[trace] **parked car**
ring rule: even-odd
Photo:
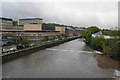
[[[36,44],[30,44],[29,47],[31,47],[35,45]]]
[[[9,52],[9,49],[2,49],[2,53],[6,53]]]
[[[14,51],[18,49],[15,47],[12,48],[10,48],[10,51]]]
[[[18,51],[19,49],[23,49],[25,47],[21,45],[20,45],[18,46],[17,47]]]

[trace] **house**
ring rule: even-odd
[[[98,32],[93,34],[92,35],[93,38],[98,37],[102,35],[102,32]]]
[[[105,40],[106,39],[119,39],[119,37],[117,36],[113,36],[103,35],[102,32],[98,32],[93,34],[92,35],[93,38],[103,36]]]

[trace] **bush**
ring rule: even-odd
[[[103,36],[98,36],[100,37],[92,38],[91,41],[90,45],[94,48],[98,50],[102,51],[102,49],[105,44],[105,40]]]
[[[108,45],[103,47],[103,52],[106,54],[110,55],[114,58],[116,58],[120,57],[120,52],[119,54],[120,50],[119,47],[120,49],[120,42],[119,44],[118,40],[109,40],[109,44]]]
[[[95,33],[100,31],[100,29],[99,28],[95,26],[90,26],[92,27],[87,28],[85,32],[82,32],[85,34],[82,34],[84,37],[86,41],[86,43],[90,44],[91,42],[91,35]]]
[[[20,43],[25,46],[27,46],[31,43],[30,42],[29,40],[24,38],[24,39],[21,40]]]

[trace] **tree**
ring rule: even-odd
[[[105,42],[105,40],[103,36],[97,36],[99,37],[92,38],[91,41],[90,45],[94,48],[101,51],[103,50],[103,46],[106,45]]]
[[[18,24],[18,22],[16,21],[12,21],[13,26],[19,25]]]
[[[31,42],[27,39],[25,38],[21,40],[20,43],[25,46],[28,46],[30,43]]]
[[[85,30],[90,31],[91,31],[92,34],[100,31],[100,29],[99,28],[95,26],[92,26],[90,27]]]
[[[90,44],[91,40],[91,36],[92,34],[100,31],[100,29],[99,28],[95,26],[90,26],[92,27],[87,28],[85,32],[84,31],[84,35],[83,35],[86,41],[86,43]]]

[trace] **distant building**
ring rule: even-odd
[[[93,38],[103,36],[105,40],[106,39],[119,39],[119,37],[117,36],[113,36],[103,35],[102,32],[98,32],[93,34],[92,35]]]
[[[23,28],[23,32],[19,31],[17,33],[16,37],[21,38],[26,38],[31,41],[39,41],[44,40],[44,38],[45,36],[52,37],[59,35],[60,35],[61,31],[60,29],[60,31],[55,29],[55,26],[49,24],[45,24],[43,23],[43,19],[39,18],[29,18],[25,19],[19,19],[19,25],[23,25],[24,27]]]
[[[55,26],[55,31],[59,31],[60,33],[65,34],[65,27],[63,26]]]
[[[6,29],[13,29],[12,24],[12,19],[6,18],[0,18],[0,28],[1,30]]]
[[[12,19],[8,18],[0,18],[0,27],[1,33],[0,31],[1,37],[1,38],[3,42],[10,41],[12,40],[14,35],[10,32],[7,31],[11,31],[15,29],[14,28],[12,25]]]
[[[19,19],[18,25],[19,24],[20,25],[33,24],[43,24],[43,19],[39,18],[27,18],[25,19]]]
[[[66,34],[70,36],[73,36],[75,32],[75,31],[76,30],[71,27],[67,26],[65,31],[65,35]]]
[[[42,30],[51,31],[55,31],[55,26],[54,25],[46,24],[42,24]]]
[[[46,36],[51,37],[57,36],[55,35],[60,35],[59,31],[23,31],[25,32],[21,32],[17,33],[16,38],[18,37],[19,38],[26,38],[31,41],[39,41],[44,40],[45,35]]]

